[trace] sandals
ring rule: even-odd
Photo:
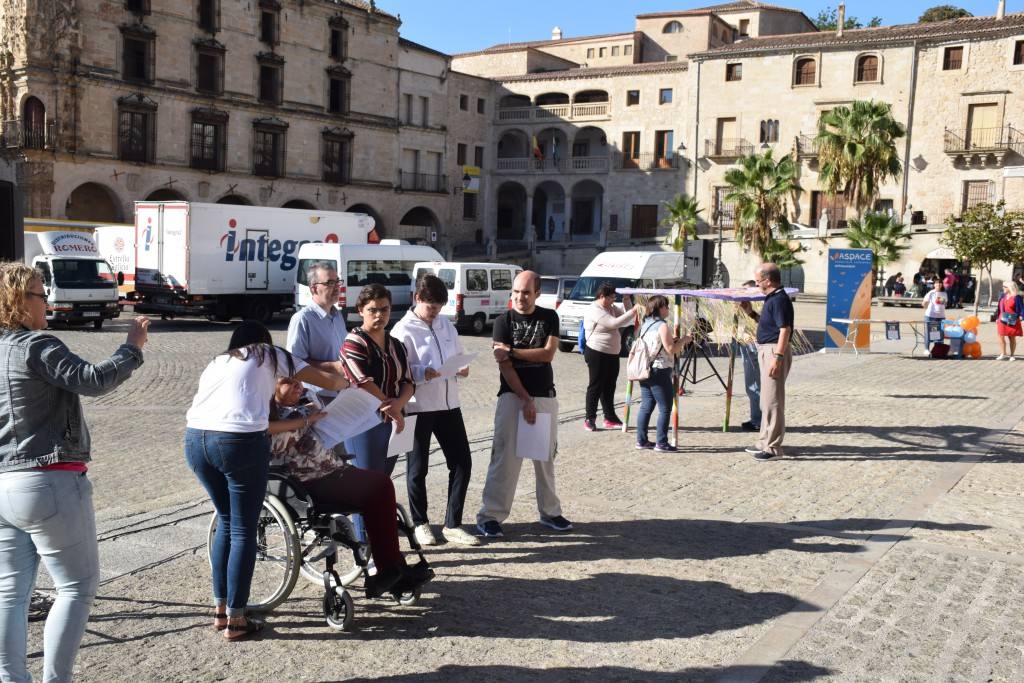
[[[261,622],[247,619],[245,624],[227,624],[224,633],[224,638],[229,641],[238,641],[246,638],[261,631],[265,625]]]
[[[216,631],[222,631],[226,629],[228,625],[228,618],[226,612],[218,612],[214,614],[214,622],[213,626]]]

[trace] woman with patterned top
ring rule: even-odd
[[[357,298],[356,307],[363,319],[363,324],[348,334],[340,351],[345,373],[351,383],[381,400],[382,424],[344,441],[346,452],[352,456],[357,467],[390,474],[396,461],[387,459],[387,450],[394,422],[399,433],[404,429],[404,409],[414,392],[414,385],[404,344],[389,335],[386,328],[390,318],[392,300],[390,291],[382,285],[373,284],[365,286]],[[361,517],[356,514],[353,519],[358,539],[366,541]]]
[[[390,590],[405,593],[430,580],[432,574],[425,565],[408,566],[399,550],[394,486],[386,474],[350,466],[325,447],[310,427],[325,416],[317,403],[309,399],[301,382],[288,378],[278,379],[268,429],[271,436],[272,465],[284,465],[291,476],[298,480],[310,495],[319,509],[325,512],[359,509],[364,517],[366,529],[371,542],[371,552],[377,571],[367,582],[366,591],[371,598]]]

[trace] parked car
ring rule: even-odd
[[[561,275],[559,276],[541,276],[541,293],[537,300],[536,305],[556,310],[558,309],[564,299],[568,297],[580,276]]]
[[[413,270],[413,282],[417,281],[421,274],[428,273],[436,275],[445,283],[449,295],[447,305],[440,311],[460,330],[480,334],[484,331],[485,327],[507,309],[510,299],[513,280],[524,269],[514,264],[430,261],[415,263]]]

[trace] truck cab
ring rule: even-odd
[[[25,263],[41,271],[47,298],[47,322],[73,325],[92,324],[95,329],[100,329],[104,321],[120,317],[121,309],[118,300],[118,282],[109,265],[101,256],[95,243],[89,235],[73,232],[51,231],[27,234],[25,241]]]

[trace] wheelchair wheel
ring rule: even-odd
[[[335,630],[346,631],[351,628],[354,612],[354,605],[351,596],[344,588],[335,586],[332,590],[326,593],[323,600],[323,612],[328,626]]]
[[[246,608],[251,611],[267,612],[273,609],[286,599],[293,589],[299,574],[301,553],[297,529],[289,515],[276,498],[269,496],[264,499],[257,525],[257,555],[250,593],[250,601]],[[217,526],[217,513],[211,519],[208,541],[208,555],[212,564],[212,548]]]

